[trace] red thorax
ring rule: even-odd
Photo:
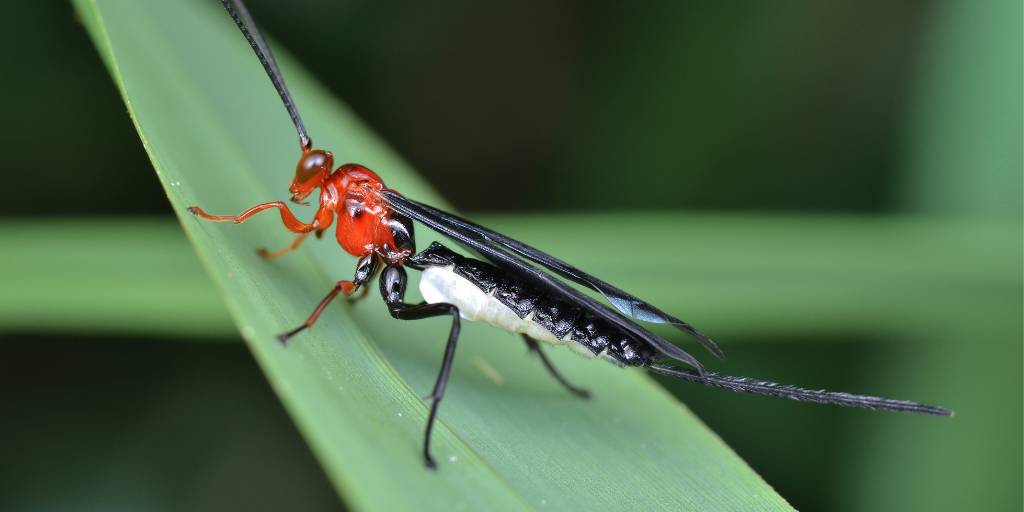
[[[365,167],[357,164],[345,164],[326,177],[321,186],[319,219],[321,211],[326,210],[337,214],[336,239],[346,252],[358,258],[372,253],[376,253],[393,263],[397,263],[396,259],[403,259],[409,255],[398,251],[390,225],[391,212],[380,193],[384,188],[384,184],[377,174]],[[329,224],[329,220],[327,225],[321,223],[319,229],[325,229]]]

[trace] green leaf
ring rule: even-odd
[[[376,297],[353,306],[331,306],[314,329],[283,349],[272,336],[301,322],[336,280],[350,275],[354,261],[330,243],[314,244],[279,262],[262,262],[252,249],[286,244],[289,238],[272,213],[239,226],[200,223],[185,214],[185,207],[196,203],[213,212],[236,212],[257,202],[284,197],[297,153],[296,140],[281,105],[241,36],[212,2],[116,2],[78,0],[77,6],[120,88],[144,144],[175,209],[252,351],[339,491],[353,508],[438,510],[581,509],[788,510],[788,505],[692,414],[640,371],[624,371],[559,352],[553,358],[573,379],[595,390],[597,397],[588,403],[569,398],[525,352],[515,337],[476,326],[467,327],[434,441],[434,452],[441,463],[439,472],[425,471],[418,451],[427,407],[423,401],[438,368],[446,325],[441,320],[407,323],[390,320]],[[310,80],[282,51],[276,53],[314,139],[344,160],[358,161],[381,172],[391,187],[436,204],[439,200],[411,170],[350,113]],[[430,241],[421,231],[420,245]]]

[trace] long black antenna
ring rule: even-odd
[[[794,400],[878,410],[908,412],[944,416],[952,416],[952,411],[941,407],[931,406],[908,401],[897,400],[839,392],[831,392],[823,390],[811,390],[743,377],[725,376],[707,372],[703,375],[691,370],[657,364],[653,364],[647,367],[657,373],[712,387],[717,387],[737,392],[786,398]]]
[[[241,0],[221,0],[224,7],[249,43],[273,84],[284,104],[297,130],[303,150],[308,150],[312,148],[312,141],[308,135],[271,51],[254,22],[249,12]]]

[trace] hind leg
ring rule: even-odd
[[[522,336],[526,344],[530,351],[536,353],[539,357],[542,363],[547,369],[551,375],[569,391],[578,397],[584,399],[588,399],[592,396],[588,390],[576,386],[568,382],[554,366],[542,350],[540,344],[535,340],[524,334]]]

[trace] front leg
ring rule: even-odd
[[[295,233],[308,233],[318,229],[324,229],[328,226],[321,225],[325,217],[330,218],[331,214],[323,205],[317,212],[312,223],[307,224],[297,219],[286,204],[280,201],[261,203],[246,210],[237,216],[225,215],[212,215],[205,212],[202,208],[195,206],[187,207],[190,213],[206,220],[217,222],[231,222],[238,224],[244,222],[254,215],[262,211],[273,208],[279,209],[281,219],[286,228]]]
[[[413,320],[439,316],[451,315],[452,323],[440,370],[431,395],[431,404],[426,426],[423,448],[424,461],[428,468],[435,469],[436,464],[430,453],[430,445],[432,432],[440,402],[443,398],[451,371],[460,328],[460,315],[457,307],[447,303],[424,303],[413,305],[404,302],[407,276],[403,266],[390,265],[384,269],[380,282],[381,293],[393,318],[404,320]]]
[[[309,235],[309,232],[298,234],[291,244],[275,251],[270,251],[265,248],[261,247],[257,249],[257,253],[264,259],[270,260],[278,258],[298,249]],[[317,239],[321,239],[326,228],[321,227],[317,227],[314,233]],[[314,220],[314,225],[319,225],[317,216]],[[364,288],[364,296],[366,289]]]
[[[278,341],[284,344],[293,336],[306,329],[312,327],[325,308],[341,293],[350,297],[358,288],[366,283],[373,275],[377,267],[377,257],[372,253],[360,259],[357,265],[353,281],[345,280],[337,282],[335,286],[324,298],[305,322],[299,326],[287,332],[277,336]]]
[[[257,248],[257,254],[264,259],[270,260],[278,258],[299,248],[304,241],[308,237],[309,233],[299,233],[293,241],[292,243],[285,247],[274,251],[270,251],[263,247]]]

